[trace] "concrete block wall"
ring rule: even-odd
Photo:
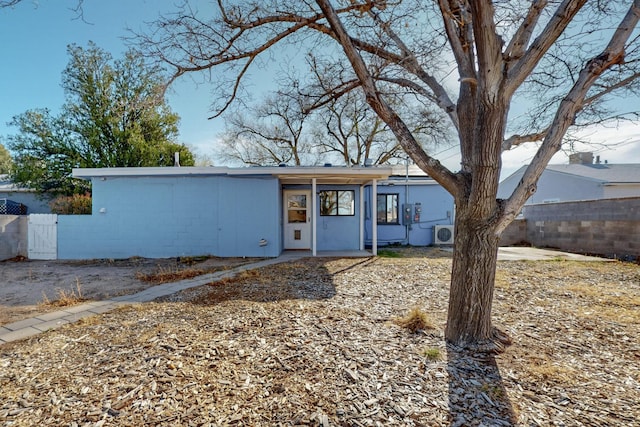
[[[0,260],[9,259],[18,256],[27,256],[28,249],[27,245],[28,233],[27,235],[28,225],[28,216],[6,215],[0,215]]]
[[[632,220],[640,221],[640,197],[632,198],[605,199],[571,202],[565,202],[530,205],[524,207],[524,216],[527,220],[580,221],[623,221]]]
[[[502,234],[500,242],[500,246],[511,246],[523,244],[527,243],[527,222],[524,218],[520,218],[513,221]]]
[[[524,221],[512,223],[504,233],[500,243],[504,246],[514,244],[520,240],[537,247],[549,247],[577,253],[595,254],[622,259],[640,259],[640,198],[622,198],[587,201],[543,204],[525,206]]]

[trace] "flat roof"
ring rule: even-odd
[[[242,167],[238,168],[226,167],[131,167],[109,168],[73,168],[72,175],[77,178],[86,179],[98,178],[135,177],[208,176],[233,176],[237,177],[264,176],[278,177],[282,182],[289,183],[304,181],[309,181],[313,178],[317,178],[320,183],[363,183],[375,179],[387,179],[392,173],[392,168],[387,166],[357,167],[329,166],[288,166],[284,167],[270,166],[268,167]]]

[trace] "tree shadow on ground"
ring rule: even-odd
[[[333,282],[333,272],[329,272],[324,264],[328,259],[305,258],[294,262],[284,263],[279,265],[244,271],[232,277],[208,284],[203,292],[199,292],[190,302],[196,304],[211,305],[232,300],[239,300],[259,302],[269,302],[285,300],[302,299],[313,300],[330,299],[336,295],[336,288]]]
[[[451,426],[510,426],[515,425],[516,417],[507,393],[498,367],[495,358],[492,354],[477,353],[448,344],[447,348],[448,362],[447,367],[449,382],[449,407],[451,418]]]

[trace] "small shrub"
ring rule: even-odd
[[[58,196],[49,203],[52,213],[58,214],[75,215],[92,214],[92,199],[90,194],[87,193],[83,195],[75,194],[71,196]]]
[[[428,360],[433,361],[441,360],[442,356],[440,351],[441,350],[435,347],[431,347],[433,348],[428,348],[423,351],[423,356],[427,358]]]
[[[396,319],[395,323],[401,327],[407,329],[413,333],[429,329],[433,329],[434,327],[429,319],[428,315],[424,312],[418,307],[414,307],[407,315],[401,318]]]

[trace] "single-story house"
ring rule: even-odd
[[[401,243],[428,245],[434,243],[434,226],[451,227],[454,213],[453,199],[444,189],[426,176],[410,176],[407,169],[396,176],[392,167],[326,167],[169,167],[73,169],[73,176],[92,181],[92,215],[60,215],[57,219],[57,257],[61,259],[119,258],[139,256],[152,258],[205,255],[223,256],[275,257],[287,250],[309,250],[314,257],[318,252],[335,251],[361,251],[371,246],[374,255],[379,244]]]
[[[576,153],[571,155],[569,164],[553,165],[548,165],[538,181],[537,190],[527,201],[526,205],[534,204],[573,201],[608,199],[632,197],[640,197],[640,164],[610,164],[606,162],[600,162],[599,155],[594,159],[593,153]],[[527,166],[523,166],[500,183],[498,194],[499,199],[509,197],[521,179]]]
[[[0,213],[7,214],[13,214],[22,215],[30,213],[50,213],[49,200],[48,198],[40,196],[32,189],[19,186],[11,181],[9,175],[0,175]]]

